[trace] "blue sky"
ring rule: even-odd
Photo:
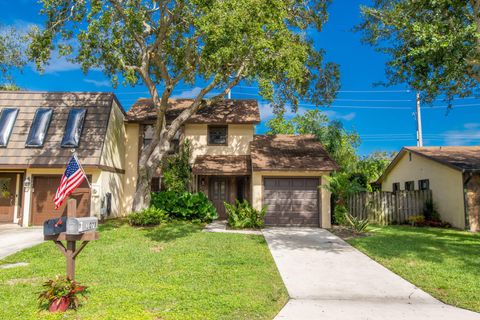
[[[325,49],[327,53],[327,59],[340,65],[342,86],[334,105],[324,109],[330,119],[340,119],[347,128],[357,130],[363,142],[358,151],[363,155],[379,150],[392,151],[398,150],[404,145],[416,145],[415,94],[403,86],[383,88],[373,84],[384,80],[384,65],[386,57],[360,42],[360,35],[351,31],[352,27],[360,21],[359,5],[370,3],[365,0],[352,0],[346,1],[336,0],[329,9],[330,18],[323,31],[315,35],[316,45]],[[114,91],[125,109],[128,109],[137,98],[148,96],[145,88],[140,86],[133,88],[121,86],[113,90],[109,82],[100,71],[92,71],[85,75],[75,66],[63,59],[54,59],[43,76],[30,67],[26,67],[22,74],[16,74],[16,82],[20,87],[31,90],[66,91]],[[424,145],[480,145],[480,99],[474,97],[455,101],[453,109],[448,111],[441,100],[435,102],[433,106],[423,106],[422,110],[424,139]],[[0,20],[5,25],[15,25],[20,28],[26,28],[32,24],[41,24],[43,18],[38,15],[40,8],[36,1],[20,0],[14,1],[0,0]],[[241,85],[233,89],[232,98],[249,98],[260,99],[256,87]],[[178,88],[174,93],[177,97],[190,97],[200,89],[194,88]],[[263,121],[272,116],[268,104],[260,101]],[[264,122],[257,127],[257,133],[263,133],[265,129]]]

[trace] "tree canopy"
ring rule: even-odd
[[[25,65],[26,61],[25,57],[23,53],[25,47],[24,43],[25,39],[25,35],[21,35],[14,27],[0,27],[0,90],[17,90],[19,89],[14,83],[12,76],[11,71],[15,69],[20,69]]]
[[[258,83],[261,95],[272,103],[278,113],[287,107],[296,110],[300,100],[317,105],[326,105],[332,101],[338,89],[338,68],[335,64],[324,61],[324,53],[310,37],[312,29],[320,30],[327,17],[327,6],[330,0],[277,0],[273,1],[253,0],[88,0],[83,1],[61,0],[42,0],[43,7],[42,14],[47,17],[45,27],[33,34],[29,54],[40,69],[49,62],[53,49],[81,65],[84,71],[94,68],[99,69],[116,84],[121,81],[129,85],[144,84],[148,89],[157,111],[156,131],[152,141],[141,153],[139,163],[139,176],[135,198],[134,211],[147,207],[149,200],[149,181],[170,147],[170,142],[184,123],[202,107],[223,99],[230,90],[241,81]],[[167,126],[165,122],[165,112],[174,87],[193,84],[201,86],[202,90],[193,100],[190,106]]]
[[[356,29],[363,31],[365,42],[374,46],[380,51],[388,54],[390,58],[386,66],[388,84],[397,84],[406,83],[412,88],[422,92],[422,98],[428,102],[441,95],[445,96],[446,100],[450,100],[457,96],[464,97],[470,95],[477,86],[480,79],[480,0],[437,0],[433,1],[423,0],[375,0],[373,6],[362,6],[363,21]]]

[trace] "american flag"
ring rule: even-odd
[[[59,186],[57,190],[54,198],[55,208],[57,209],[61,206],[65,199],[83,182],[86,177],[76,157],[74,155],[70,160],[63,175]]]

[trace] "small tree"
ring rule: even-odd
[[[180,150],[177,154],[165,158],[166,164],[163,169],[163,182],[165,186],[167,191],[184,192],[189,190],[189,186],[191,182],[192,177],[192,173],[190,164],[191,152],[191,145],[189,140],[187,138],[184,142]]]
[[[258,83],[263,97],[272,102],[277,112],[289,104],[295,111],[301,99],[317,105],[330,104],[338,88],[338,69],[336,65],[324,62],[323,53],[309,36],[312,30],[320,30],[327,17],[326,9],[330,0],[280,0],[276,1],[236,0],[88,0],[79,1],[59,0],[41,0],[46,21],[45,28],[34,33],[29,53],[40,69],[49,61],[52,50],[58,49],[61,54],[80,64],[85,72],[92,68],[99,68],[116,84],[120,81],[133,86],[141,83],[147,87],[157,112],[155,134],[149,146],[143,149],[139,159],[139,169],[136,192],[134,198],[133,211],[139,211],[148,206],[150,199],[150,181],[153,174],[169,150],[171,141],[185,122],[201,108],[221,101],[230,90],[242,80]],[[167,125],[165,115],[169,100],[174,89],[181,84],[194,84],[203,86],[189,106]]]

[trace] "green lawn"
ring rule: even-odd
[[[45,243],[1,260],[0,264],[25,261],[31,264],[25,267],[0,270],[0,319],[203,319],[272,319],[288,300],[287,293],[263,237],[251,235],[209,233],[201,232],[201,225],[177,222],[155,228],[137,229],[117,221],[101,226],[101,239],[89,244],[77,259],[77,280],[90,288],[89,298],[77,312],[69,311],[66,316],[49,314],[44,311],[38,312],[36,298],[43,281],[65,272],[64,259],[53,243]]]
[[[431,228],[417,228],[405,226],[371,227],[372,236],[350,239],[348,242],[383,265],[440,300],[448,304],[480,312],[480,235],[454,230]]]

